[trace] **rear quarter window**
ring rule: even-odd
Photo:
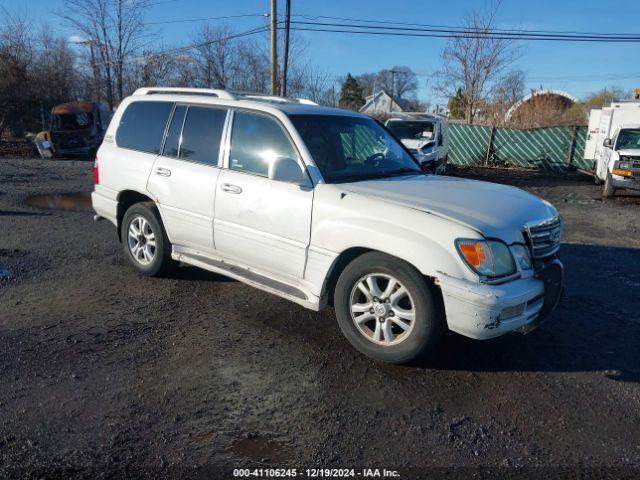
[[[145,101],[132,102],[128,107],[127,107],[120,120],[116,135],[116,143],[120,147],[156,154],[160,152],[161,145],[167,121],[173,106],[173,102]]]

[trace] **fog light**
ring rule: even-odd
[[[520,304],[504,308],[501,312],[499,316],[499,320],[506,320],[520,315],[523,313],[526,303]]]

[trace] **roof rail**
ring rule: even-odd
[[[225,90],[219,89],[171,87],[146,87],[144,88],[140,88],[135,91],[133,95],[171,94],[198,95],[213,96],[221,99],[236,100],[235,96]]]
[[[243,98],[249,100],[254,100],[278,103],[297,103],[309,105],[318,105],[318,104],[310,100],[302,98],[293,98],[271,95],[267,95],[258,93],[240,92],[234,92],[232,93],[238,97]]]

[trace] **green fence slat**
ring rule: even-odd
[[[492,164],[544,169],[554,171],[561,171],[566,169],[571,161],[572,166],[579,168],[590,168],[582,158],[586,140],[587,128],[583,126],[576,127],[570,126],[550,127],[524,130],[518,129],[497,127],[494,132],[489,161]],[[488,140],[491,128],[487,126],[456,124],[449,124],[449,159],[450,163],[462,165],[483,165],[486,157]],[[574,128],[576,129],[573,151],[570,160],[568,156]]]

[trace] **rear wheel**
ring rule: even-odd
[[[177,263],[171,257],[171,246],[164,229],[159,220],[157,210],[154,204],[149,202],[135,204],[128,209],[124,216],[121,231],[121,239],[126,257],[129,262],[138,272],[148,276],[156,276],[168,273],[177,267]]]
[[[614,195],[615,191],[615,187],[613,185],[613,180],[611,174],[608,174],[604,183],[604,185],[602,195],[605,198],[610,198]]]
[[[356,258],[344,269],[338,280],[334,297],[334,303],[340,328],[346,337],[359,351],[372,358],[391,363],[406,363],[423,355],[433,348],[439,339],[443,330],[443,320],[438,313],[431,290],[423,277],[414,267],[394,257],[376,252],[371,252]]]

